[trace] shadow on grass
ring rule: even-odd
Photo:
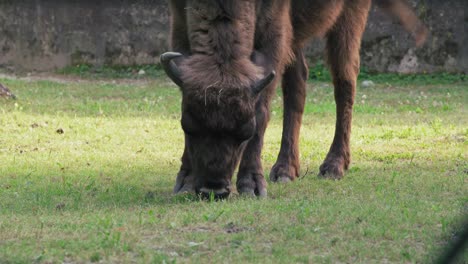
[[[142,168],[127,168],[121,164],[104,164],[108,168],[112,168],[113,171],[89,168],[85,170],[63,168],[63,172],[54,168],[41,168],[41,172],[46,169],[47,173],[28,171],[3,172],[0,195],[2,204],[0,211],[13,213],[29,213],[41,210],[63,211],[70,210],[116,208],[144,207],[175,204],[188,201],[194,201],[196,197],[188,196],[176,196],[172,194],[172,185],[176,178],[159,171],[155,171],[146,167]]]
[[[101,164],[101,169],[89,167],[84,169],[62,168],[44,166],[41,170],[47,173],[22,169],[8,168],[2,172],[2,181],[0,194],[2,211],[8,213],[33,213],[38,210],[59,211],[89,209],[122,208],[163,206],[202,201],[195,195],[172,195],[172,189],[179,166],[166,165],[156,169],[145,165],[138,164],[130,166],[119,161],[114,163]],[[357,195],[362,195],[359,190],[363,192],[373,192],[377,196],[390,194],[419,197],[438,199],[436,191],[450,190],[451,186],[463,185],[464,166],[455,162],[448,167],[444,156],[429,163],[418,163],[418,161],[406,161],[380,162],[353,164],[344,179],[337,181],[317,178],[318,167],[307,167],[307,173],[294,182],[286,185],[269,183],[269,199],[288,199],[300,197],[306,197],[314,198],[314,191],[324,191],[333,192],[348,186],[357,190]],[[441,172],[441,166],[447,166]],[[269,169],[265,175],[268,178]],[[454,196],[458,195],[452,189]],[[233,181],[235,185],[235,175]]]

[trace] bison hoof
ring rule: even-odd
[[[240,174],[238,175],[237,188],[238,193],[243,196],[257,197],[261,197],[262,198],[267,197],[267,184],[262,174],[252,173],[247,173],[249,174],[242,175]]]
[[[266,188],[262,188],[258,189],[259,188],[252,189],[254,188],[249,188],[243,187],[245,188],[238,188],[238,193],[242,196],[251,197],[255,197],[266,198],[267,196],[267,190]]]
[[[343,178],[345,169],[343,162],[334,160],[328,160],[330,161],[325,161],[320,167],[318,177],[338,180]]]
[[[296,178],[298,177],[298,170],[293,167],[294,166],[283,165],[279,165],[275,164],[271,170],[270,175],[270,179],[272,182],[283,183],[287,183],[292,181]]]
[[[182,170],[178,173],[176,180],[176,183],[174,187],[173,192],[174,194],[191,193],[195,193],[194,183],[193,180],[193,176],[188,172],[190,171]]]

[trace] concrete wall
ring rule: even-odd
[[[149,64],[157,63],[159,54],[167,50],[168,18],[167,1],[161,0],[0,0],[0,68],[28,71],[34,70],[43,71],[52,70],[73,64],[86,63],[97,65],[109,64],[114,65]],[[414,0],[410,1],[433,34],[421,49],[415,49],[411,36],[390,17],[374,6],[370,16],[369,23],[363,40],[362,65],[372,71],[428,72],[439,71],[468,72],[468,38],[466,33],[468,0]],[[314,40],[307,49],[308,57],[313,61],[323,58],[323,41]]]

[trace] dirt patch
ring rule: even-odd
[[[230,222],[224,227],[224,231],[229,234],[234,233],[238,233],[242,232],[251,231],[254,229],[250,227],[245,227],[237,225],[232,222]]]

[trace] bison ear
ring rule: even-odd
[[[167,53],[163,53],[160,57],[160,61],[162,65],[164,70],[170,79],[181,88],[183,88],[183,83],[181,77],[181,72],[178,66],[174,60],[175,59],[183,57],[184,56],[180,53],[174,52],[165,52]]]
[[[257,81],[252,87],[252,92],[254,95],[255,96],[257,95],[273,81],[276,75],[276,72],[273,70],[266,76],[262,79]]]

